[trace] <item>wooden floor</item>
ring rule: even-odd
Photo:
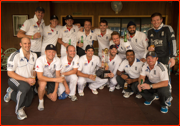
[[[169,112],[163,115],[160,111],[160,105],[159,101],[154,101],[150,106],[146,106],[142,103],[146,100],[142,99],[136,99],[134,94],[127,99],[123,97],[122,90],[123,89],[117,90],[113,92],[109,92],[107,86],[102,90],[98,90],[100,94],[96,95],[92,94],[92,93],[88,87],[85,88],[85,97],[80,97],[77,93],[78,101],[73,102],[68,98],[64,100],[59,100],[55,102],[50,101],[49,99],[45,98],[45,111],[38,111],[37,107],[38,105],[38,96],[36,95],[30,107],[25,108],[25,111],[28,117],[28,118],[22,121],[18,120],[15,113],[15,102],[11,101],[8,103],[3,102],[3,98],[6,92],[6,88],[8,87],[7,81],[8,79],[7,74],[4,70],[1,74],[1,124],[6,125],[37,125],[67,125],[65,124],[72,125],[122,125],[155,125],[153,124],[160,125],[179,125],[179,76],[172,74],[172,88],[173,86],[172,94],[173,98],[172,105],[169,109]]]

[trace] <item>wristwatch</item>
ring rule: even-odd
[[[151,83],[150,85],[150,89],[153,89],[153,87]]]

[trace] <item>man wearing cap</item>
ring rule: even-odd
[[[126,42],[126,46],[125,47],[124,39],[122,38],[120,38],[120,36],[118,32],[114,31],[113,31],[111,35],[112,41],[113,39],[113,45],[114,43],[117,48],[118,54],[122,60],[126,59],[126,51],[132,49],[132,48],[129,41]],[[112,44],[111,42],[110,45]]]
[[[44,22],[43,18],[44,16],[45,11],[44,8],[40,7],[37,7],[35,13],[34,18],[33,18],[26,20],[20,29],[17,35],[18,38],[27,37],[31,40],[31,48],[30,50],[36,53],[38,57],[40,56],[42,40],[42,32],[45,25]]]
[[[74,25],[73,24],[74,21],[72,16],[71,15],[67,15],[65,21],[66,25],[61,28],[59,36],[58,41],[61,45],[61,57],[62,57],[66,55],[66,48],[68,45],[72,45],[76,48],[77,39],[76,35],[77,37],[77,33],[79,29],[78,26]]]
[[[127,50],[126,53],[126,59],[122,62],[117,71],[117,75],[118,75],[116,78],[118,83],[120,86],[120,87],[124,88],[124,83],[126,82],[128,84],[127,89],[124,89],[122,93],[124,93],[124,95],[122,95],[126,98],[129,98],[131,94],[132,95],[136,90],[136,86],[135,83],[137,82],[140,75],[140,72],[142,68],[143,62],[142,63],[139,59],[135,58],[135,54],[133,50]],[[142,96],[138,94],[137,93],[136,98],[141,98]]]
[[[56,15],[52,15],[50,18],[50,25],[44,27],[43,34],[43,39],[41,51],[41,55],[44,55],[45,53],[45,49],[47,45],[52,44],[55,46],[56,46],[59,35],[59,31],[62,26],[58,25],[58,17]]]
[[[78,30],[77,37],[77,42],[78,40],[77,45],[77,55],[81,56],[84,55],[85,55],[85,49],[87,45],[93,45],[93,43],[95,39],[95,35],[91,29],[91,21],[89,20],[85,20],[84,23],[84,30],[83,32],[79,31]]]
[[[15,113],[17,114],[17,118],[20,120],[27,118],[27,116],[23,109],[26,107],[30,106],[34,96],[34,91],[33,93],[32,87],[35,83],[36,82],[34,78],[32,78],[31,72],[32,72],[35,66],[36,58],[37,60],[37,55],[34,53],[30,51],[31,43],[29,38],[24,37],[21,39],[20,46],[21,46],[20,50],[17,51],[11,54],[8,59],[7,64],[7,73],[10,78],[9,77],[8,84],[9,86],[6,92],[8,93],[4,96],[4,101],[7,102],[11,101],[9,100],[11,99],[16,102],[16,104]]]
[[[142,67],[142,70],[140,74],[139,80],[139,84],[136,84],[138,89],[138,90],[143,97],[146,101],[144,103],[145,105],[149,105],[155,100],[159,98],[155,95],[158,94],[160,101],[161,107],[160,111],[163,113],[167,113],[168,111],[168,107],[171,106],[171,103],[169,99],[170,95],[170,87],[168,84],[169,79],[167,69],[162,63],[158,62],[158,58],[156,53],[153,51],[151,51],[147,53],[146,58],[147,63]],[[143,84],[141,84],[141,79],[143,79]],[[145,81],[145,79],[147,75],[147,79]]]
[[[118,69],[122,61],[122,60],[117,54],[117,49],[115,45],[111,45],[109,48],[109,52],[110,54],[108,60],[108,69],[109,69],[111,73],[108,74],[108,77],[110,77],[109,82],[109,91],[112,92],[114,91],[115,87],[117,84],[116,78],[117,74],[115,73],[117,73],[117,69]]]
[[[96,29],[95,28],[94,33],[96,36],[96,40],[98,40],[99,49],[98,50],[98,54],[100,57],[101,59],[102,55],[102,50],[106,48],[109,48],[109,45],[111,37],[112,30],[108,29],[108,22],[105,20],[101,20],[100,23],[100,29]]]
[[[129,36],[127,37],[131,45],[133,50],[135,53],[135,57],[142,61],[143,62],[147,61],[145,59],[145,57],[147,53],[148,40],[146,34],[142,32],[136,30],[136,24],[134,22],[130,21],[127,26],[127,29],[129,33]]]
[[[66,48],[67,51],[65,52],[68,54],[62,57],[61,58],[61,63],[62,67],[61,74],[63,74],[65,77],[66,82],[69,84],[70,93],[69,94],[69,99],[70,97],[72,101],[76,101],[77,99],[76,94],[75,96],[76,92],[76,87],[78,78],[76,74],[77,72],[77,70],[79,66],[79,57],[80,56],[76,55],[75,47],[72,45],[68,45]],[[64,85],[59,85],[58,93],[58,97],[59,96],[63,93],[65,89]]]
[[[44,100],[43,98],[45,94],[50,100],[55,101],[57,100],[57,97],[58,85],[64,85],[67,94],[69,93],[69,89],[67,84],[64,78],[60,76],[61,67],[61,63],[59,58],[55,56],[56,54],[56,47],[52,44],[50,44],[46,46],[45,51],[45,55],[43,55],[37,59],[36,63],[36,67],[35,69],[37,73],[39,87],[38,90],[39,101],[38,110],[40,111],[44,110]]]
[[[83,55],[79,60],[79,67],[77,73],[78,77],[79,75],[78,82],[78,92],[80,96],[84,96],[84,89],[87,81],[88,83],[89,81],[89,87],[92,91],[93,94],[98,94],[98,93],[97,89],[103,85],[109,80],[107,79],[102,79],[98,77],[96,77],[95,72],[96,68],[101,67],[101,63],[99,57],[94,55],[94,49],[92,45],[87,45],[85,51],[86,55]]]

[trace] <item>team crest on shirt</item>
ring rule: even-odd
[[[108,39],[108,36],[105,38]]]
[[[38,28],[38,26],[37,25],[33,25],[34,28]]]
[[[21,58],[20,62],[23,61],[25,61]]]
[[[56,64],[54,64],[54,69],[56,69]]]
[[[75,29],[73,29],[74,31],[75,33]]]
[[[33,63],[34,61],[34,57],[32,57]]]
[[[90,36],[90,39],[92,39],[92,36]]]
[[[171,38],[172,36],[172,38],[176,36],[173,34],[172,34]]]
[[[135,70],[137,70],[137,66],[136,65]]]
[[[154,70],[154,75],[156,75],[156,70]]]
[[[137,43],[137,39],[135,39],[136,44]]]
[[[43,25],[41,25],[42,30],[43,29]]]
[[[93,63],[92,61],[92,65],[93,67]]]
[[[69,32],[67,31],[69,30],[64,30],[65,33]]]
[[[123,50],[123,47],[120,48]]]
[[[48,35],[52,35],[52,33],[50,32],[48,32]]]
[[[128,39],[129,42],[131,42],[131,39]]]
[[[164,31],[162,31],[161,36],[164,36]]]
[[[116,63],[114,62],[111,64],[114,65]]]
[[[89,64],[88,63],[84,63],[85,66]]]
[[[58,31],[56,31],[56,34],[58,34]]]
[[[152,35],[151,33],[150,37],[154,37],[153,33]]]

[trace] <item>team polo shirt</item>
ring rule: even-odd
[[[52,44],[55,46],[56,46],[59,35],[59,32],[62,27],[62,26],[57,25],[55,28],[51,28],[49,24],[48,26],[45,26],[43,32],[43,39],[41,51],[41,55],[45,54],[44,51],[45,53],[45,49],[47,45]]]
[[[62,68],[61,73],[66,72],[73,70],[73,68],[78,68],[79,66],[79,56],[77,55],[76,54],[71,63],[68,63],[67,56],[68,55],[61,57],[61,70]]]
[[[32,35],[31,36],[35,34],[36,32],[40,32],[41,33],[41,37],[36,39],[30,39],[31,41],[31,48],[30,50],[34,52],[41,52],[42,36],[42,32],[45,26],[44,21],[43,19],[42,19],[40,24],[37,23],[38,20],[35,14],[34,17],[34,18],[29,19],[25,21],[21,28],[21,30],[25,31],[26,33],[24,34],[28,35]]]
[[[142,32],[138,31],[136,31],[134,36],[132,37],[130,36],[128,41],[129,41],[131,45],[133,50],[134,50],[136,58],[140,59],[142,58],[146,58],[146,55],[148,51],[147,52],[148,40],[146,34]]]
[[[43,72],[43,76],[45,76],[51,78],[55,78],[56,76],[56,71],[62,70],[61,69],[60,65],[61,66],[60,58],[56,57],[54,57],[53,61],[50,63],[48,63],[46,59],[46,55],[42,55],[44,56],[41,56],[37,59],[36,64],[36,66],[35,71],[38,72]]]
[[[122,60],[126,58],[126,51],[128,50],[132,50],[132,49],[131,45],[129,41],[126,42],[125,43],[123,38],[120,38],[120,44],[118,45],[116,45],[118,53],[118,54]],[[110,44],[113,44],[115,43],[112,41],[111,40]],[[110,45],[110,46],[111,46],[112,45]]]
[[[69,43],[69,39],[71,39],[71,45],[72,45],[76,48],[77,37],[77,33],[79,30],[78,26],[74,25],[73,25],[71,29],[69,29],[65,26],[67,25],[63,26],[60,30],[59,38],[62,38],[62,41],[65,43]],[[61,46],[61,52],[67,51],[66,50],[66,49],[62,44]]]
[[[98,55],[101,56],[102,56],[102,49],[109,48],[110,38],[111,40],[111,34],[113,31],[109,29],[106,29],[106,34],[104,35],[102,35],[100,29],[96,29],[95,28],[94,33],[96,36],[96,40],[98,40],[99,49],[98,50]]]
[[[114,58],[114,59],[111,60],[109,57],[108,62],[109,69],[115,76],[117,71],[117,70],[119,67],[122,61],[122,60],[117,54]]]
[[[82,49],[85,50],[86,46],[89,45],[93,45],[93,40],[96,40],[95,33],[94,35],[93,31],[90,30],[90,31],[89,35],[86,35],[84,30],[83,32],[79,31],[78,30],[77,36],[77,40],[80,44],[81,42],[81,38],[83,35],[83,45]]]
[[[79,62],[79,66],[78,71],[81,71],[82,73],[89,74],[95,74],[95,70],[100,67],[101,67],[101,63],[99,57],[94,55],[93,55],[91,60],[89,62],[87,59],[86,55],[84,55],[80,57]]]
[[[131,67],[129,64],[129,61],[126,59],[123,61],[118,69],[118,70],[122,72],[122,71],[126,71],[124,72],[127,73],[129,76],[131,78],[136,79],[134,78],[139,78],[141,69],[142,69],[143,62],[142,62],[138,59],[136,57]]]
[[[37,55],[35,53],[31,52],[30,51],[30,56],[29,60],[25,57],[23,51],[21,47],[20,50],[17,51],[11,54],[8,59],[7,64],[7,71],[13,71],[17,74],[23,77],[29,78],[30,76],[31,78],[31,72],[35,66],[36,58],[37,60]]]
[[[145,76],[147,76],[150,82],[153,83],[158,83],[162,81],[165,81],[169,80],[167,69],[162,63],[156,61],[156,62],[153,69],[151,71],[147,63],[144,63],[146,64],[142,67],[142,71],[141,71],[140,75]]]

